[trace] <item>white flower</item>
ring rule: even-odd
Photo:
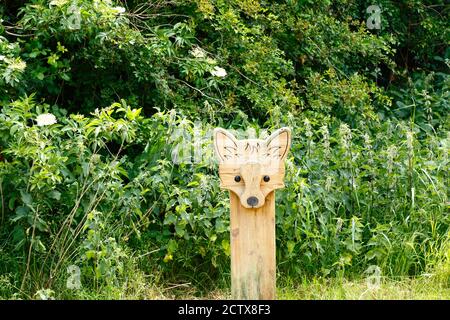
[[[342,123],[339,128],[339,132],[341,140],[341,142],[345,149],[349,149],[350,144],[352,137],[352,133],[350,128],[346,123]]]
[[[310,122],[309,119],[305,118],[304,121],[305,131],[305,135],[309,138],[311,138],[313,136],[312,127]]]
[[[44,126],[51,125],[57,123],[56,117],[52,114],[50,113],[46,113],[48,114],[40,114],[36,119],[38,127],[39,126]]]
[[[25,71],[24,70],[26,67],[26,62],[25,62],[19,58],[13,58],[11,59],[7,58],[2,59],[7,63],[8,63],[8,69],[20,71],[19,72]]]
[[[226,70],[220,67],[216,66],[211,72],[212,75],[214,76],[221,77],[225,77],[227,74]]]
[[[194,49],[190,51],[190,54],[194,56],[196,58],[204,58],[206,56],[204,51],[199,47],[195,47]]]
[[[124,13],[126,10],[124,7],[121,7],[120,6],[112,8],[115,13],[120,14]]]

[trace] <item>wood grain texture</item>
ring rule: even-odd
[[[275,234],[275,192],[272,192],[267,195],[264,206],[256,209],[249,209],[242,206],[238,196],[234,193],[230,191],[231,211],[230,225],[231,249],[232,299],[266,300],[275,299],[276,277]]]
[[[230,191],[230,209],[231,213],[230,224],[232,299],[262,300],[275,299],[276,283],[275,216],[275,190],[284,187],[285,166],[284,161],[290,148],[291,132],[289,128],[282,128],[276,131],[266,139],[255,139],[237,140],[232,133],[221,128],[215,128],[214,133],[214,148],[219,161],[219,173],[221,181],[220,187]]]
[[[285,172],[284,161],[290,148],[291,132],[289,128],[282,128],[276,131],[266,139],[251,139],[237,140],[232,133],[221,128],[214,129],[214,146],[217,157],[219,160],[219,173],[221,180],[221,187],[232,191],[240,198],[242,206],[249,208],[258,208],[263,206],[267,195],[274,190],[284,187],[283,181]],[[250,205],[247,200],[251,197],[257,199],[254,205]],[[238,175],[241,179],[236,182],[235,178]],[[267,182],[262,179],[267,176],[269,179]]]

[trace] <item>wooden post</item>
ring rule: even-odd
[[[291,133],[289,128],[283,128],[278,130],[265,140],[256,139],[238,140],[229,132],[218,127],[214,132],[214,145],[219,161],[219,172],[222,188],[230,190],[230,205],[231,215],[230,219],[231,247],[231,273],[232,295],[233,299],[275,299],[276,285],[275,228],[275,189],[284,187],[284,162],[290,146]]]

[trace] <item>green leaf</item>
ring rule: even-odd
[[[288,253],[291,254],[293,253],[296,243],[292,241],[288,241],[287,244]]]
[[[229,240],[223,239],[225,240],[222,240],[221,244],[222,248],[227,256],[230,256],[230,245]]]
[[[31,206],[33,202],[32,195],[27,192],[23,190],[20,191],[21,195],[21,199],[25,205]]]
[[[94,259],[95,259],[96,255],[96,251],[94,250],[89,250],[87,251],[86,251],[85,255],[87,260]]]
[[[175,224],[176,220],[177,222],[177,218],[173,213],[169,213],[165,215],[164,223],[165,225],[170,224],[168,225],[172,224]]]
[[[11,219],[12,222],[16,222],[24,218],[28,217],[30,210],[29,208],[24,206],[19,206],[21,207],[17,207],[15,211],[16,215],[12,218]]]
[[[180,237],[183,237],[185,233],[185,224],[183,223],[177,223],[175,227],[176,234]]]
[[[173,253],[178,249],[178,245],[176,241],[172,239],[170,240],[169,241],[167,245],[167,250],[169,253]]]
[[[68,81],[70,80],[70,76],[66,73],[61,73],[60,76],[63,80]]]
[[[61,193],[60,192],[56,190],[51,190],[53,191],[49,192],[48,196],[51,198],[56,200],[59,201],[61,197]]]
[[[44,73],[40,72],[35,75],[37,79],[41,81],[44,80],[45,76]]]
[[[10,131],[10,135],[13,136],[15,132],[18,132],[16,131],[20,128],[19,127],[18,125],[13,125],[12,127],[11,125]]]

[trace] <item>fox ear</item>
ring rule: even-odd
[[[219,158],[220,162],[231,159],[237,157],[237,141],[233,134],[226,130],[221,128],[216,128],[213,135],[214,139],[214,146],[216,153]]]
[[[266,139],[267,152],[267,156],[280,160],[280,161],[285,159],[287,155],[290,148],[291,138],[291,131],[289,127],[284,127],[279,129]]]

